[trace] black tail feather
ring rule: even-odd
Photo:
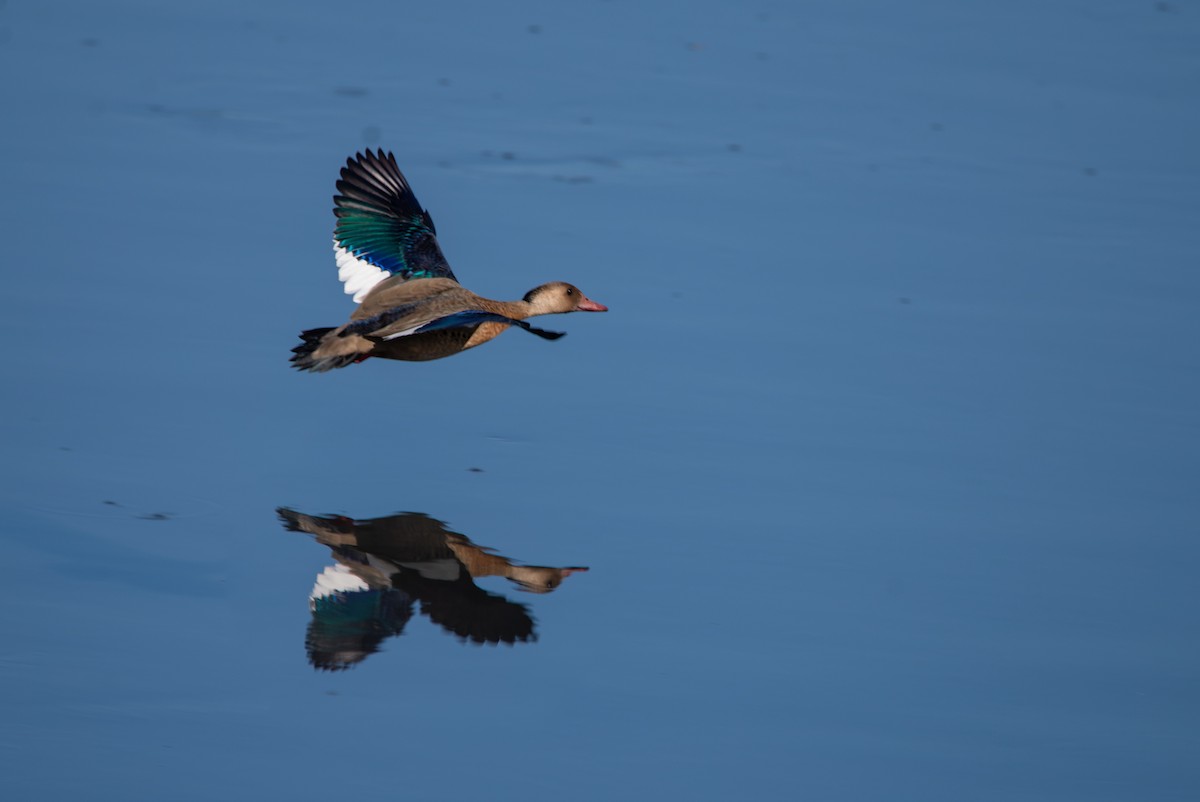
[[[332,369],[344,367],[364,358],[363,354],[351,354],[314,358],[313,353],[322,343],[324,337],[335,329],[331,327],[303,330],[300,335],[302,342],[291,350],[294,356],[289,359],[295,369],[316,372],[324,372]]]

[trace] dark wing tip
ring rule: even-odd
[[[355,169],[356,165],[364,165],[374,163],[382,163],[387,164],[398,169],[398,165],[394,156],[393,152],[384,150],[380,148],[373,152],[368,148],[364,151],[356,151],[354,156],[347,158],[346,169]]]
[[[524,321],[514,321],[520,327],[529,332],[545,339],[553,341],[565,336],[566,332],[559,332],[541,329],[531,325]]]
[[[436,236],[436,227],[428,210],[423,208],[399,166],[393,153],[382,149],[373,152],[368,149],[347,159],[345,166],[341,168],[336,186],[338,194],[334,196],[334,211],[336,216],[363,210],[364,205],[370,211],[400,218],[410,218],[418,220]]]
[[[430,215],[421,205],[399,167],[393,152],[378,149],[357,152],[345,162],[336,185],[338,193],[333,199],[336,224],[334,234],[337,243],[358,258],[389,273],[399,274],[405,277],[444,277],[456,280],[436,240],[436,228]]]

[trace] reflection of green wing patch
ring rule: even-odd
[[[412,278],[443,277],[456,280],[438,245],[434,224],[428,212],[423,210],[399,168],[393,155],[379,150],[376,154],[369,151],[348,160],[336,185],[339,194],[334,197],[336,219],[335,238],[339,246],[361,262],[407,279]]]

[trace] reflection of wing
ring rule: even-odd
[[[393,274],[407,279],[441,277],[457,280],[440,249],[431,217],[421,206],[390,152],[368,152],[347,160],[336,185],[339,194],[334,197],[336,224],[334,237],[335,257],[345,291],[359,303],[374,285]]]
[[[460,638],[479,644],[490,644],[535,641],[534,622],[527,607],[481,589],[472,582],[464,570],[459,580],[453,582],[430,580],[414,572],[405,571],[393,577],[394,586],[404,591],[420,602],[422,612],[432,621]]]
[[[400,634],[413,613],[413,599],[402,592],[394,590],[371,590],[360,580],[356,580],[343,565],[326,568],[318,578],[311,600],[312,616],[306,636],[306,649],[310,663],[317,669],[329,671],[347,669],[379,650],[379,646],[386,638]]]
[[[314,620],[309,633],[309,653],[314,665],[324,668],[343,668],[373,653],[383,638],[399,632],[411,614],[413,604],[419,601],[422,614],[465,641],[491,644],[536,641],[535,625],[527,607],[475,586],[472,576],[507,575],[514,570],[520,573],[513,581],[547,584],[540,572],[568,573],[576,569],[515,568],[510,561],[472,543],[465,536],[447,529],[442,522],[417,512],[359,521],[340,516],[314,517],[283,508],[277,511],[288,529],[310,533],[331,549],[339,564],[324,571],[313,591]],[[367,600],[388,588],[406,603],[402,615],[364,614],[384,605]],[[325,611],[319,634],[334,633],[323,640],[317,640],[319,611]]]

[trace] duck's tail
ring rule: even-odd
[[[358,335],[340,336],[337,329],[329,327],[303,331],[300,335],[302,342],[292,349],[293,355],[290,360],[294,368],[314,372],[323,372],[367,359],[374,343]]]

